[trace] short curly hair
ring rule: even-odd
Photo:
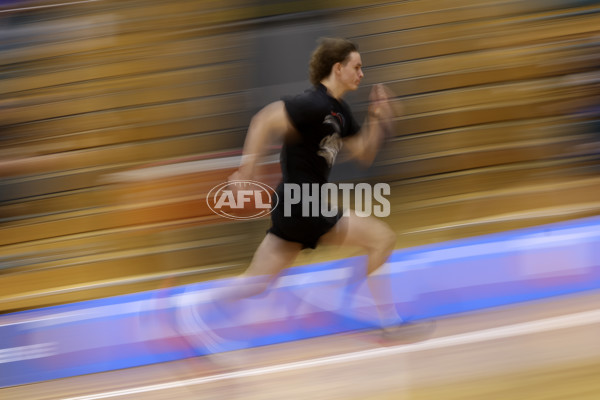
[[[339,38],[321,38],[318,46],[312,53],[309,65],[309,78],[311,83],[316,86],[331,73],[332,67],[339,62],[343,63],[348,61],[349,54],[358,51],[358,46],[354,43],[348,40]]]

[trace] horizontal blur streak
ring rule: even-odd
[[[133,1],[56,2],[23,0],[2,3],[1,91],[0,206],[2,283],[10,300],[0,303],[5,310],[153,288],[158,284],[154,278],[145,283],[111,285],[143,275],[184,277],[170,280],[169,285],[233,274],[243,268],[268,226],[268,219],[231,222],[216,215],[207,207],[204,196],[236,170],[249,119],[259,108],[283,95],[307,88],[307,60],[318,36],[346,36],[358,42],[365,66],[365,85],[347,98],[360,120],[364,117],[370,84],[384,82],[402,99],[395,129],[373,166],[365,171],[343,157],[332,173],[333,180],[392,184],[390,223],[400,235],[399,248],[599,213],[598,148],[600,9],[593,1],[484,2],[457,0],[442,7],[430,0],[386,4],[382,1],[314,2],[251,1],[199,2],[180,0],[171,2]],[[260,179],[274,186],[280,177],[275,162],[279,144],[274,142]],[[51,296],[51,290],[101,282],[104,289]],[[343,256],[337,250],[304,254],[297,263]]]
[[[365,77],[362,88],[347,97],[360,121],[364,118],[370,85],[383,82],[400,97],[403,113],[372,167],[365,170],[342,158],[332,173],[332,181],[391,183],[391,215],[385,219],[398,233],[400,248],[599,214],[600,12],[598,2],[581,0],[533,1],[472,0],[389,2],[381,0],[323,1],[226,0],[222,1],[89,1],[13,0],[0,3],[0,223],[0,310],[4,312],[202,281],[236,274],[244,268],[268,226],[268,219],[229,221],[211,212],[204,199],[209,191],[236,170],[249,121],[254,113],[269,102],[308,87],[307,64],[311,50],[320,36],[345,36],[357,42],[363,58]],[[260,175],[263,181],[275,186],[280,176],[276,161],[279,143],[273,143]],[[325,249],[300,255],[297,265],[356,254],[351,250]]]

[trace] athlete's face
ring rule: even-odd
[[[344,85],[347,90],[356,90],[364,76],[362,69],[362,63],[360,54],[357,52],[353,52],[349,54],[346,63],[341,63],[340,68],[340,80]]]

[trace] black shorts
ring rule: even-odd
[[[285,240],[295,242],[301,243],[304,248],[315,248],[320,238],[326,233],[331,230],[343,215],[343,211],[338,211],[337,215],[330,217],[321,216],[311,217],[302,217],[300,207],[293,207],[292,212],[290,216],[284,216],[284,205],[280,202],[271,212],[271,219],[272,225],[267,232],[271,233]],[[283,199],[282,194],[279,199]]]

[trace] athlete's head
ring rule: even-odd
[[[359,84],[364,75],[362,71],[362,61],[356,45],[348,40],[336,38],[323,38],[312,54],[309,66],[309,75],[311,83],[316,86],[322,81],[333,73],[337,81],[345,86],[347,90],[355,90]]]

